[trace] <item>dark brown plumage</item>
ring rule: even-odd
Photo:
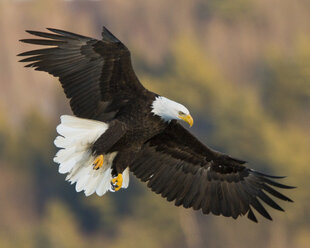
[[[59,78],[66,95],[70,100],[70,105],[74,114],[79,117],[91,119],[112,119],[109,115],[113,116],[118,109],[126,104],[126,102],[134,96],[146,91],[137,78],[132,68],[129,50],[104,27],[102,34],[103,38],[101,41],[95,39],[60,30],[49,28],[55,34],[35,31],[26,31],[35,36],[43,37],[48,39],[23,39],[21,42],[40,45],[55,46],[51,48],[34,50],[19,54],[19,56],[31,56],[19,62],[31,62],[24,67],[33,67],[39,71],[45,71]]]
[[[284,211],[270,196],[286,201],[293,201],[274,189],[276,188],[288,189],[292,188],[274,181],[283,178],[264,174],[245,167],[245,161],[239,160],[213,150],[202,144],[175,120],[180,118],[192,124],[192,119],[184,106],[146,90],[139,81],[132,68],[129,50],[104,27],[102,34],[102,41],[56,29],[47,29],[53,33],[30,31],[26,32],[44,39],[23,39],[22,42],[53,47],[26,52],[18,55],[27,57],[20,62],[31,62],[25,67],[33,67],[37,70],[45,71],[59,78],[73,112],[77,117],[105,122],[106,126],[97,122],[89,122],[66,117],[57,130],[62,136],[54,143],[62,149],[56,156],[55,161],[60,164],[60,173],[69,173],[68,178],[72,183],[77,182],[77,191],[84,190],[87,195],[96,192],[100,196],[108,190],[114,191],[114,188],[101,185],[101,181],[94,183],[95,177],[85,176],[80,171],[88,169],[86,160],[102,154],[111,159],[111,163],[100,172],[106,179],[107,172],[115,176],[123,172],[127,167],[153,191],[170,201],[174,201],[177,206],[181,205],[186,208],[201,209],[204,214],[211,213],[235,218],[247,214],[248,218],[257,222],[253,209],[271,221],[271,217],[261,202],[277,210]],[[88,126],[93,130],[83,138],[96,137],[87,142],[76,138],[73,131],[86,132]],[[71,146],[86,149],[75,153],[69,153]],[[87,153],[89,157],[82,157]]]
[[[265,217],[271,220],[270,216],[266,210],[258,200],[259,199],[275,209],[282,211],[284,210],[268,196],[264,191],[282,200],[292,202],[292,200],[276,191],[270,186],[287,189],[292,187],[281,184],[271,180],[283,178],[268,175],[249,169],[244,166],[245,162],[228,156],[212,150],[202,144],[179,124],[173,121],[164,132],[156,136],[144,144],[142,151],[130,168],[133,173],[144,182],[148,182],[148,186],[155,192],[162,195],[169,201],[175,201],[176,206],[182,205],[186,208],[192,207],[194,210],[202,209],[204,214],[212,213],[216,215],[230,216],[236,218],[241,215],[248,214],[248,218],[256,222],[257,220],[251,208],[252,207]]]

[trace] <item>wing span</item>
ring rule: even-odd
[[[49,48],[39,49],[25,52],[18,55],[28,57],[19,61],[29,63],[25,67],[33,67],[37,70],[41,71],[45,71],[59,78],[66,95],[70,99],[70,103],[73,113],[79,117],[92,119],[96,119],[105,112],[103,119],[107,119],[111,118],[111,114],[118,110],[121,106],[127,102],[130,97],[135,96],[145,89],[140,83],[133,70],[129,50],[111,33],[104,26],[102,34],[102,40],[98,40],[84,36],[61,30],[48,28],[52,33],[48,33],[35,31],[27,31],[28,33],[43,38],[37,39],[23,39],[22,42],[38,45],[49,46]]]
[[[273,187],[286,189],[295,188],[278,183],[274,179],[283,178],[264,174],[248,168],[243,165],[245,162],[217,152],[205,146],[180,125],[175,122],[171,123],[164,133],[157,135],[146,143],[132,166],[130,166],[130,170],[140,179],[146,183],[155,192],[170,201],[175,201],[176,206],[182,205],[186,208],[201,209],[204,214],[212,213],[215,215],[221,215],[234,218],[235,219],[239,216],[247,214],[248,218],[257,223],[257,220],[252,210],[252,207],[259,213],[267,219],[272,220],[270,215],[262,204],[264,203],[277,210],[284,211],[270,196],[286,201],[293,201],[276,190]]]

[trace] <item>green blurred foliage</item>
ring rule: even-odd
[[[264,85],[262,89],[263,91],[263,100],[266,107],[272,114],[281,120],[285,119],[288,120],[298,120],[304,115],[309,118],[308,110],[310,109],[310,84],[309,80],[310,76],[310,50],[309,45],[310,41],[310,37],[306,36],[297,37],[295,48],[292,55],[287,55],[282,51],[278,49],[273,49],[267,54],[262,67],[263,72],[261,75],[263,76],[262,81]]]
[[[241,19],[245,19],[253,15],[254,5],[253,7],[254,4],[252,0],[209,0],[207,1],[201,0],[197,8],[197,15],[202,18],[209,18],[213,16],[224,19],[226,21],[240,21]]]
[[[269,173],[290,176],[284,181],[299,188],[285,192],[295,200],[294,204],[279,202],[287,211],[282,213],[270,210],[275,222],[259,219],[260,223],[256,225],[243,218],[236,221],[222,217],[204,216],[199,212],[178,208],[152,192],[131,176],[130,188],[116,193],[109,193],[101,197],[94,195],[86,198],[82,193],[76,193],[73,186],[64,181],[65,176],[57,173],[57,166],[52,160],[56,150],[53,144],[57,116],[51,116],[40,109],[39,93],[48,91],[43,83],[43,90],[36,92],[41,86],[34,83],[35,78],[43,76],[37,73],[24,80],[34,88],[25,87],[24,94],[31,92],[38,105],[25,111],[16,122],[9,120],[16,109],[9,109],[0,101],[0,131],[0,247],[152,247],[254,247],[308,247],[310,243],[310,196],[309,192],[310,158],[309,106],[310,102],[310,33],[301,32],[293,37],[289,51],[279,44],[283,36],[275,40],[270,40],[260,47],[260,52],[252,52],[257,44],[250,48],[252,59],[248,64],[249,72],[239,75],[243,68],[236,71],[237,77],[231,77],[223,65],[206,49],[203,35],[194,28],[186,29],[186,13],[190,12],[198,27],[204,27],[206,16],[209,23],[207,27],[219,33],[219,44],[223,37],[223,24],[234,29],[234,21],[238,21],[238,28],[244,27],[242,35],[248,39],[254,34],[248,17],[264,16],[260,23],[281,23],[280,27],[286,27],[284,18],[273,19],[272,5],[267,1],[254,2],[249,0],[180,1],[185,19],[177,17],[178,11],[164,15],[165,4],[153,11],[153,3],[140,1],[138,12],[149,11],[159,13],[158,22],[171,17],[181,23],[181,31],[170,40],[160,37],[160,44],[169,45],[162,64],[156,65],[144,60],[143,45],[140,49],[139,29],[134,21],[122,22],[124,26],[134,24],[124,32],[135,32],[136,50],[131,54],[142,54],[136,61],[140,79],[147,88],[185,104],[190,109],[196,123],[191,131],[211,147],[249,161],[249,167]],[[70,11],[78,15],[76,32],[80,27],[91,27],[99,23],[100,3],[93,3],[93,8],[80,3],[72,6],[58,1],[47,2],[52,14],[59,10],[64,21]],[[47,7],[40,1],[32,5],[25,4],[24,10],[28,13],[27,19],[34,19],[36,24],[42,17],[41,10]],[[159,34],[163,27],[149,25],[142,32]],[[19,92],[13,91],[14,102],[25,104],[31,99],[14,97]],[[62,115],[67,103],[62,94],[63,104],[56,102],[58,110]],[[292,17],[292,26],[283,33],[288,34],[302,25],[294,24]],[[236,48],[232,45],[230,57],[236,60]],[[262,34],[267,37],[274,31],[261,29]],[[251,78],[247,83],[237,83],[239,78]],[[152,40],[147,43],[155,49],[157,43]],[[15,79],[13,71],[6,77]],[[91,16],[82,11],[88,8]],[[2,84],[3,91],[8,84]],[[67,22],[72,23],[69,16]],[[60,99],[57,92],[55,98]]]

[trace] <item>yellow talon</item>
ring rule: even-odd
[[[123,178],[122,174],[118,174],[118,176],[112,179],[111,178],[111,183],[114,190],[117,191],[122,187],[123,179]]]
[[[93,169],[96,170],[100,169],[102,167],[104,159],[104,156],[102,155],[98,155],[100,156],[97,156],[93,163],[93,167],[94,165]]]

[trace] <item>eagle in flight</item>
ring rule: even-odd
[[[76,192],[84,191],[86,196],[96,193],[100,197],[108,191],[115,192],[129,185],[129,170],[153,191],[170,201],[174,201],[175,205],[197,210],[201,209],[204,214],[210,213],[235,218],[247,214],[248,218],[257,222],[253,209],[268,219],[272,219],[262,202],[277,210],[284,211],[270,196],[289,202],[293,201],[274,188],[294,188],[275,182],[282,177],[268,175],[246,167],[244,161],[216,151],[203,144],[177,121],[183,121],[192,126],[194,121],[188,109],[181,104],[143,88],[132,67],[130,53],[126,46],[104,27],[101,40],[96,39],[61,30],[49,28],[49,32],[26,31],[31,34],[42,38],[20,40],[26,43],[47,46],[49,47],[30,51],[19,54],[19,56],[27,56],[19,62],[28,62],[25,67],[32,67],[39,71],[44,71],[58,78],[70,103],[74,116],[65,115],[61,116],[61,122],[57,127],[58,136],[54,142],[59,149],[53,160],[59,164],[59,172],[67,175],[66,179],[72,184],[76,183]]]

